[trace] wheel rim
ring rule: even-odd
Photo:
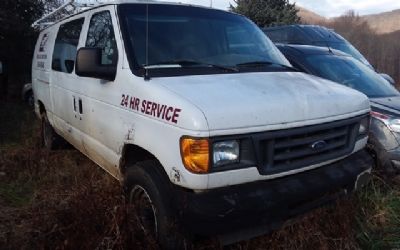
[[[156,211],[152,201],[146,190],[142,186],[136,185],[132,190],[130,196],[130,201],[135,207],[136,212],[142,229],[146,234],[150,234],[156,238],[158,231],[158,227],[156,217]]]

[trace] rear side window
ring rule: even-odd
[[[118,54],[114,31],[111,16],[108,11],[105,11],[94,14],[90,22],[88,34],[86,43],[86,47],[94,48],[98,48],[102,49],[102,65],[116,65],[118,60]]]
[[[72,73],[74,69],[77,49],[82,28],[84,21],[84,17],[61,25],[56,39],[53,55],[52,65],[52,69],[56,71],[67,73]]]

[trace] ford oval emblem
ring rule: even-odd
[[[327,142],[322,140],[315,142],[311,145],[311,147],[312,149],[317,151],[320,150],[324,149],[327,145]]]

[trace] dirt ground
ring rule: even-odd
[[[0,106],[0,249],[157,249],[155,241],[145,236],[135,221],[135,216],[130,207],[126,206],[119,183],[80,153],[73,149],[68,149],[48,152],[40,148],[39,125],[29,108],[17,102],[2,102]],[[274,233],[224,248],[214,241],[204,242],[197,244],[197,249],[355,249],[400,249],[400,182],[375,174],[371,183],[363,190],[349,199],[341,201],[335,206],[320,209],[309,214],[293,225],[289,225]]]

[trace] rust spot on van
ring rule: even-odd
[[[172,169],[171,174],[173,182],[177,183],[181,181],[181,175],[179,169],[178,171],[175,167],[173,168]]]

